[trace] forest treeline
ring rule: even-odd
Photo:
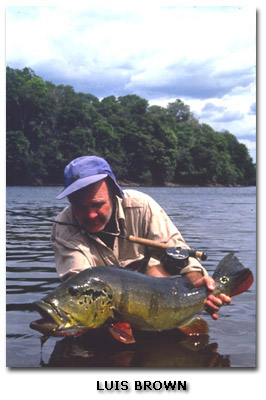
[[[150,106],[147,100],[133,94],[119,97],[109,96],[101,100],[92,94],[76,93],[71,85],[57,85],[45,81],[28,68],[20,70],[7,67],[6,80],[6,114],[7,134],[6,138],[7,154],[7,185],[63,184],[63,169],[69,161],[81,155],[98,155],[105,158],[110,164],[118,179],[123,182],[133,182],[146,185],[162,185],[169,183],[184,185],[255,185],[256,181],[255,167],[245,145],[238,142],[235,136],[227,131],[223,132],[214,131],[209,125],[200,123],[192,114],[188,105],[178,99],[165,108],[156,105]]]

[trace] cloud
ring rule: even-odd
[[[210,119],[215,122],[220,122],[227,123],[229,122],[242,120],[245,116],[245,114],[239,111],[226,111],[221,115],[216,117],[214,116]]]
[[[156,96],[163,97],[169,96],[179,98],[195,98],[199,99],[220,98],[229,93],[236,88],[248,88],[250,84],[254,82],[254,77],[250,68],[238,68],[240,69],[225,72],[221,71],[217,71],[215,60],[194,61],[187,59],[179,59],[174,65],[160,66],[155,62],[151,62],[150,68],[137,72],[133,71],[130,77],[130,82],[126,87],[129,91],[145,94],[149,98]]]
[[[238,110],[231,110],[226,107],[227,106],[222,105],[218,105],[211,102],[207,102],[202,109],[201,112],[196,113],[197,117],[202,120],[206,120],[207,119],[210,121],[214,123],[229,123],[233,121],[239,121],[245,118],[245,113],[242,112]]]
[[[256,102],[254,102],[250,107],[250,109],[248,114],[251,115],[256,115]]]
[[[108,96],[113,87],[113,94],[136,93],[149,99],[166,97],[206,99],[216,97],[221,98],[237,87],[246,88],[254,79],[248,57],[251,44],[250,36],[245,27],[246,15],[239,8],[185,7],[145,7],[141,8],[124,6],[119,8],[115,4],[105,8],[94,6],[82,8],[66,7],[9,7],[7,14],[7,61],[11,67],[16,65],[20,67],[29,66],[46,80],[51,80],[59,75],[62,84],[73,82],[74,87],[84,91],[91,90],[95,96],[104,96],[104,86]]]
[[[204,107],[203,107],[201,112],[200,115],[198,114],[201,118],[206,118],[213,117],[213,115],[217,113],[221,113],[225,111],[226,109],[226,107],[221,105],[221,106],[216,105],[210,102],[206,103]]]
[[[87,70],[87,68],[77,68],[74,66],[70,67],[65,63],[60,62],[56,59],[45,62],[38,63],[33,66],[33,69],[37,75],[42,76],[47,81],[49,81],[57,85],[63,84],[73,86],[77,92],[90,93],[100,98],[106,97],[110,95],[118,96],[127,94],[127,92],[123,89],[129,80],[127,67],[126,69],[124,65],[118,65],[110,71],[104,67],[94,68]],[[53,69],[48,69],[51,63],[53,64]]]
[[[242,141],[246,141],[245,140],[251,143],[252,141],[252,143],[256,143],[256,133],[252,132],[243,132],[243,134],[238,135],[238,140]]]

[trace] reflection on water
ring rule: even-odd
[[[256,284],[252,286],[249,291],[234,298],[231,305],[221,309],[219,321],[214,321],[205,312],[203,318],[208,322],[210,329],[209,335],[198,338],[186,338],[176,330],[168,332],[150,334],[138,332],[134,334],[138,341],[133,345],[124,345],[113,340],[105,330],[92,331],[78,338],[50,338],[41,349],[40,342],[41,335],[29,328],[30,322],[40,317],[31,305],[57,286],[59,282],[55,269],[53,252],[50,243],[51,223],[38,220],[25,216],[13,215],[7,213],[7,222],[7,366],[15,367],[84,366],[117,367],[121,366],[140,367],[255,367]],[[255,188],[138,188],[154,197],[163,207],[178,227],[186,240],[192,247],[206,251],[210,254],[204,265],[211,274],[214,270],[227,251],[235,251],[243,264],[251,269],[256,278],[256,195]],[[7,209],[18,212],[29,212],[36,216],[53,219],[67,203],[54,200],[60,189],[53,187],[8,187],[7,192]]]
[[[41,361],[43,367],[152,367],[180,367],[184,368],[189,367],[230,367],[230,362],[229,357],[220,355],[217,351],[218,345],[215,343],[209,344],[209,335],[203,335],[196,337],[186,337],[176,330],[159,333],[147,333],[139,332],[134,334],[136,338],[136,343],[131,345],[124,345],[113,340],[106,330],[99,330],[96,332],[91,332],[77,338],[66,338],[57,342],[51,355],[48,362]]]

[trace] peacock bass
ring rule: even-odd
[[[107,326],[114,338],[124,343],[135,343],[131,328],[148,331],[161,331],[177,328],[188,334],[206,333],[206,324],[202,324],[200,318],[193,318],[204,309],[207,297],[211,292],[205,287],[195,288],[188,278],[180,276],[174,276],[162,278],[152,277],[117,266],[113,265],[86,269],[65,281],[56,289],[35,304],[42,318],[31,323],[30,327],[48,336],[62,336],[79,335],[90,329]],[[243,266],[234,254],[230,252],[219,264],[213,275],[215,283],[214,296],[224,293],[230,296],[235,296],[247,290],[253,282],[253,276],[251,271]]]

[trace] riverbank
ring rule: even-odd
[[[122,181],[118,180],[118,184],[122,187],[176,187],[192,187],[190,188],[197,187],[228,187],[232,188],[237,187],[235,188],[242,187],[256,187],[256,185],[236,185],[228,184],[230,185],[214,184],[207,184],[203,185],[189,184],[182,184],[167,182],[166,181],[164,185],[158,185],[152,184],[152,185],[127,181]],[[38,182],[35,183],[31,185],[28,184],[14,185],[7,184],[6,187],[18,186],[39,187],[64,187],[63,184],[57,184],[53,183],[53,184]]]

